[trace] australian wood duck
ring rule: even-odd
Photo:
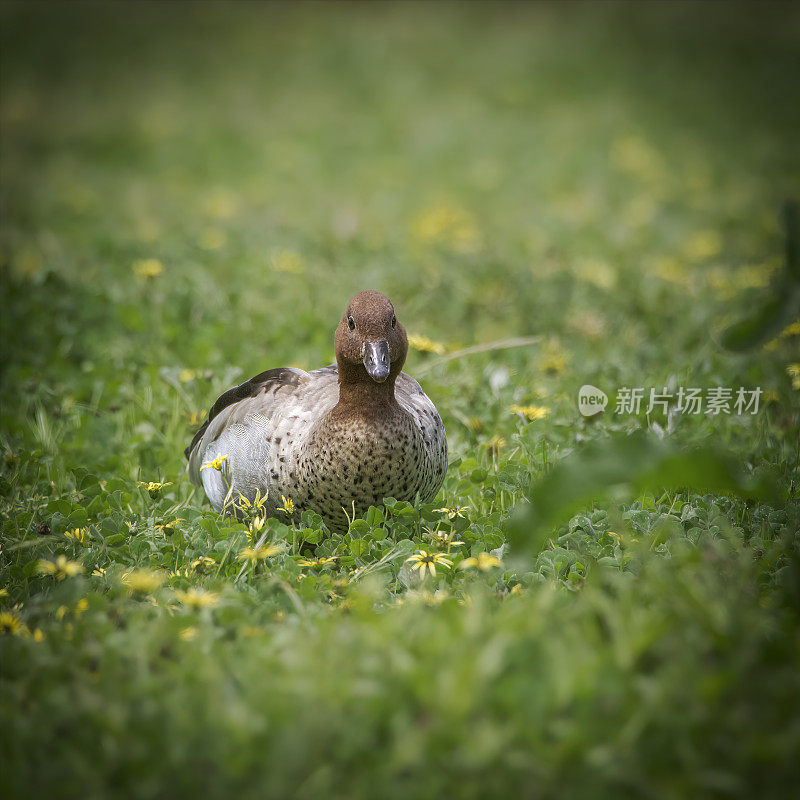
[[[347,514],[362,513],[371,505],[379,505],[385,497],[413,501],[417,496],[424,502],[433,500],[443,481],[447,464],[447,446],[444,425],[434,405],[414,379],[401,371],[407,355],[407,337],[388,298],[378,291],[362,291],[351,299],[335,333],[336,364],[309,372],[294,368],[271,369],[225,392],[212,407],[206,420],[186,450],[191,481],[203,487],[211,503],[220,510],[230,490],[233,501],[241,494],[252,501],[258,492],[267,498],[265,509],[269,516],[289,498],[297,513],[309,508],[319,513],[334,532],[347,529]]]

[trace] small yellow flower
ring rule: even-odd
[[[80,563],[76,562],[70,561],[63,555],[59,555],[55,562],[48,560],[39,560],[38,570],[40,574],[50,575],[61,581],[68,577],[73,577],[82,573],[84,568]]]
[[[186,368],[180,370],[179,379],[181,383],[186,383],[192,380],[196,377],[196,371]]]
[[[193,626],[190,626],[185,628],[180,631],[179,636],[182,640],[186,641],[190,641],[195,639],[197,635],[197,628]]]
[[[168,572],[167,576],[169,580],[176,578],[188,578],[190,575],[188,568],[183,569],[185,570],[172,570]]]
[[[203,573],[217,566],[217,562],[213,558],[206,556],[203,556],[196,558],[190,562],[190,567],[197,572]]]
[[[88,600],[85,598],[81,598],[77,603],[75,607],[75,614],[79,615],[85,612],[88,608]]]
[[[87,534],[87,530],[82,528],[75,528],[77,529],[72,529],[65,532],[64,536],[72,541],[76,544],[82,544],[85,539]]]
[[[546,418],[550,412],[550,408],[545,406],[528,405],[524,406],[513,404],[508,408],[511,414],[521,414],[529,421]]]
[[[214,189],[204,198],[203,205],[203,211],[208,216],[217,219],[228,219],[235,215],[239,205],[237,197],[231,191],[224,189]]]
[[[491,455],[498,455],[502,449],[506,444],[506,440],[498,435],[495,434],[492,438],[483,443],[485,446]]]
[[[449,520],[454,520],[457,516],[466,519],[465,512],[469,511],[469,507],[444,507],[433,510],[436,512],[446,514]]]
[[[264,560],[269,557],[281,552],[281,547],[274,544],[262,545],[258,547],[246,547],[241,550],[238,556],[238,560],[243,561],[248,561],[252,564],[256,563],[260,560]]]
[[[184,413],[189,425],[192,429],[201,425],[204,419],[204,414],[200,412],[194,411]]]
[[[221,455],[206,463],[201,466],[201,471],[204,469],[213,469],[221,472],[223,468],[229,457],[226,453],[225,455]]]
[[[181,603],[186,606],[195,609],[211,607],[215,606],[219,600],[219,594],[199,588],[191,588],[187,591],[176,591],[176,596]]]
[[[427,570],[435,577],[437,565],[448,567],[452,566],[452,561],[440,553],[429,553],[424,550],[419,550],[414,554],[405,560],[412,563],[411,570],[415,569],[420,571],[420,576],[424,578]]]
[[[441,547],[445,547],[449,550],[450,547],[460,546],[464,544],[464,542],[455,538],[458,535],[454,532],[432,531],[430,529],[426,529],[425,536],[437,544]]]
[[[289,516],[293,515],[294,511],[294,504],[292,500],[287,498],[283,495],[281,495],[281,498],[283,505],[277,508],[276,510]]]
[[[408,344],[411,348],[423,353],[432,353],[440,355],[446,353],[446,348],[444,344],[436,342],[425,336],[414,334],[408,334]]]
[[[171,482],[143,482],[139,481],[138,485],[147,491],[152,499],[157,499],[164,487],[171,485]]]
[[[477,417],[472,417],[467,419],[467,425],[473,432],[478,433],[483,430],[484,425],[481,419]]]
[[[258,513],[263,511],[268,498],[268,494],[262,496],[259,488],[258,488],[255,497],[252,501],[241,493],[239,493],[239,498],[238,503],[234,504],[243,512],[250,511]]]
[[[276,271],[292,274],[301,274],[303,270],[303,260],[299,253],[288,249],[278,249],[272,252],[270,260],[272,268]]]
[[[457,567],[462,570],[472,568],[477,568],[482,571],[488,571],[496,567],[501,566],[501,562],[497,557],[485,552],[481,552],[476,557],[472,557],[462,560]]]
[[[164,266],[158,259],[152,258],[136,260],[132,266],[134,272],[141,277],[149,279],[154,278],[162,274],[164,270]]]
[[[184,520],[184,518],[176,518],[172,520],[154,526],[154,530],[162,531],[165,533],[169,534],[173,533],[175,529],[179,527]]]
[[[463,209],[445,205],[437,205],[423,210],[414,221],[412,227],[412,232],[415,238],[422,243],[437,244],[457,252],[466,253],[474,253],[481,245],[481,235],[473,216]]]
[[[0,634],[9,635],[19,635],[22,625],[20,620],[17,616],[10,612],[5,611],[0,613]]]
[[[7,598],[10,596],[8,590],[5,588],[0,588],[0,600]]]
[[[338,556],[331,556],[329,557],[314,557],[301,559],[297,562],[299,566],[310,567],[317,569],[319,569],[325,565],[335,562]]]
[[[163,576],[159,573],[155,571],[146,569],[134,570],[122,576],[122,583],[126,585],[131,592],[148,593],[155,591],[160,586],[163,581]]]
[[[93,569],[91,575],[94,577],[105,578],[107,574],[107,568],[97,567]]]
[[[45,636],[40,628],[36,628],[33,632],[32,637],[34,641],[38,643],[44,641]]]

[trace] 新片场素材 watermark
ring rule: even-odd
[[[673,392],[665,387],[660,391],[654,388],[636,387],[622,387],[617,390],[615,413],[622,414],[638,414],[644,411],[649,414],[659,410],[666,415],[673,409],[682,414],[707,414],[713,416],[721,414],[757,414],[763,390],[759,387],[751,389],[714,386],[704,389],[697,387],[679,387]],[[602,390],[588,384],[581,387],[578,394],[578,406],[582,416],[592,416],[604,410],[608,402],[608,397]]]

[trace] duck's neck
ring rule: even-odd
[[[343,409],[362,410],[366,411],[396,404],[395,393],[395,375],[390,375],[384,383],[378,383],[371,379],[363,368],[359,370],[347,367],[343,370],[340,364],[339,377],[339,397],[338,408]]]

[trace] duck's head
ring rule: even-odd
[[[337,362],[339,366],[340,380],[350,382],[359,382],[366,380],[379,384],[388,383],[392,384],[401,371],[407,355],[408,344],[405,330],[396,317],[393,305],[385,295],[377,291],[368,290],[357,293],[349,302],[335,333],[335,346]]]

